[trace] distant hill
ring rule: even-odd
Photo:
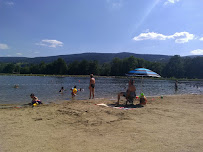
[[[158,55],[144,54],[140,54],[128,53],[124,52],[122,53],[84,53],[80,54],[64,55],[55,56],[43,57],[28,58],[24,57],[0,57],[0,62],[3,63],[16,63],[20,62],[33,63],[39,63],[43,61],[46,63],[49,63],[60,58],[64,59],[67,63],[70,63],[76,60],[78,61],[87,60],[96,60],[100,63],[103,63],[112,61],[113,58],[117,57],[121,59],[128,57],[133,56],[137,58],[141,58],[149,61],[166,62],[170,59],[171,56],[163,55]]]
[[[57,56],[41,57],[30,58],[24,57],[0,57],[0,63],[17,63],[21,62],[26,63],[39,63],[43,61],[46,63],[49,63],[54,61],[61,57],[63,59],[67,62],[65,63],[70,63],[76,60],[78,61],[87,60],[96,60],[100,63],[103,63],[112,61],[112,59],[116,57],[121,59],[133,56],[137,58],[141,58],[148,61],[164,62],[168,62],[169,60],[172,56],[164,55],[143,54],[139,54],[123,52],[121,53],[84,53],[80,54],[62,55]],[[192,58],[198,56],[186,56]]]
[[[17,63],[28,59],[29,58],[23,57],[0,57],[0,63]]]

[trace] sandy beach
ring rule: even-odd
[[[159,97],[150,97],[146,106],[139,108],[132,108],[127,110],[95,105],[100,103],[109,104],[115,103],[115,100],[104,99],[64,101],[62,104],[52,104],[33,107],[15,107],[13,104],[9,109],[7,105],[1,105],[0,114],[0,152],[108,152],[192,152],[202,152],[203,148],[203,95],[175,95],[173,96],[164,96],[163,99]],[[120,103],[124,103],[124,99],[122,99]],[[138,100],[134,102],[138,104]]]

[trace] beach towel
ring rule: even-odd
[[[102,103],[98,104],[95,104],[99,106],[109,107],[117,109],[126,110],[133,110],[134,109],[143,107],[143,106],[139,104],[133,105],[129,105],[125,106],[121,105],[119,106],[115,106],[115,104],[109,104]]]

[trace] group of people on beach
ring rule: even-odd
[[[118,99],[116,103],[116,106],[120,105],[119,104],[120,98],[121,96],[125,97],[127,101],[126,100],[126,105],[128,101],[129,103],[133,104],[133,101],[136,97],[137,99],[136,92],[136,88],[134,84],[134,80],[132,79],[130,79],[129,82],[128,87],[126,91],[127,92],[122,92],[118,93],[118,98],[116,99]],[[90,74],[89,89],[89,99],[94,99],[95,91],[95,82],[96,82],[94,77],[93,74]],[[85,90],[81,88],[79,89],[78,90],[76,84],[74,87],[70,89],[71,91],[72,98],[74,98],[77,94],[78,91],[82,91]],[[33,99],[32,100],[31,104],[34,105],[38,104],[42,104],[42,102],[33,94],[32,94],[29,96]],[[141,93],[140,98],[140,103],[141,105],[145,105],[147,103],[147,99],[144,94],[145,93]],[[59,93],[63,93],[65,91],[64,87],[61,87],[60,91],[59,89]]]
[[[90,74],[89,91],[90,89],[89,99],[92,99],[90,98],[94,99],[95,89],[95,79],[93,75],[94,74]],[[81,88],[79,89],[78,90],[76,84],[74,87],[70,89],[71,91],[72,98],[74,98],[77,94],[78,91],[83,91],[85,90]],[[31,104],[34,105],[38,104],[42,104],[42,103],[33,93],[29,96],[32,98]],[[63,93],[65,91],[64,87],[61,87],[60,91],[59,89],[59,93]]]
[[[133,104],[134,99],[139,97],[136,96],[136,88],[134,84],[134,80],[132,79],[130,79],[129,82],[128,87],[126,91],[127,92],[122,92],[118,93],[118,99],[116,103],[116,107],[117,106],[119,105],[120,97],[122,96],[126,98],[126,105],[128,101],[129,103]],[[141,93],[140,98],[139,96],[140,100],[140,105],[145,105],[147,103],[147,99],[145,95],[143,94],[145,93]]]
[[[90,100],[92,96],[92,99],[94,99],[94,95],[95,85],[95,77],[94,79],[93,74],[90,74],[90,81],[89,86],[90,94],[89,98]],[[85,90],[81,88],[79,89],[78,90],[76,84],[74,87],[70,89],[71,91],[72,98],[74,98],[76,95],[78,91],[83,91]],[[61,90],[60,88],[59,93],[63,93],[65,91],[63,86],[62,88],[61,86]]]

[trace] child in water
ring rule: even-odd
[[[63,93],[64,89],[64,87],[61,87],[60,91],[59,89],[59,93]]]
[[[84,91],[84,89],[80,88],[81,89],[77,89],[75,85],[74,88],[70,89],[71,90],[72,90],[71,94],[73,99],[73,97],[75,97],[78,91]]]
[[[73,87],[75,88],[69,89],[73,91],[71,93],[72,97],[72,98],[76,96],[78,89],[77,91],[76,86]]]
[[[33,94],[30,95],[30,96],[32,99],[31,103],[32,105],[37,104],[42,104],[42,102]]]

